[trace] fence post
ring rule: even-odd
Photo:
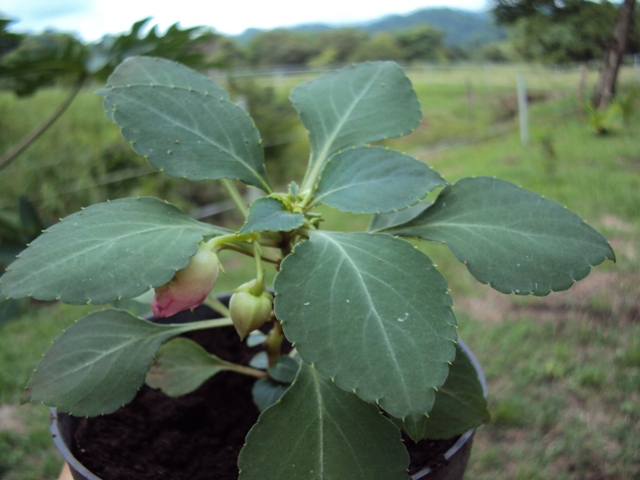
[[[468,77],[465,82],[466,86],[466,93],[467,111],[469,120],[474,121],[475,119],[475,111],[474,106],[475,100],[475,96],[471,80]]]
[[[523,74],[519,72],[517,75],[517,93],[519,117],[521,142],[523,146],[528,146],[530,142],[528,113],[527,96],[525,81]]]

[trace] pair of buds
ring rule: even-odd
[[[152,303],[152,311],[157,318],[169,317],[179,312],[197,307],[203,303],[217,282],[221,269],[221,265],[217,255],[213,250],[213,245],[210,241],[200,243],[197,253],[190,260],[188,264],[184,269],[177,271],[173,278],[166,284],[155,289],[155,296]],[[229,306],[230,316],[239,335],[242,340],[252,331],[263,325],[271,316],[273,297],[265,290],[262,284],[258,285],[255,279],[237,288],[231,298]]]

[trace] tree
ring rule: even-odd
[[[323,32],[318,34],[318,44],[323,46],[321,52],[309,61],[309,65],[320,66],[331,64],[343,64],[349,62],[353,57],[355,52],[364,44],[370,40],[370,35],[365,29],[346,27]]]
[[[424,24],[415,27],[400,31],[395,34],[396,42],[403,51],[404,60],[413,61],[435,60],[443,56],[443,42],[446,34],[441,30],[430,25]]]
[[[360,45],[358,49],[351,55],[351,60],[355,62],[360,62],[382,60],[389,60],[398,61],[403,60],[404,52],[397,42],[393,35],[383,32],[375,36],[369,41]]]
[[[295,32],[282,28],[273,30],[260,32],[251,39],[248,49],[251,64],[255,66],[278,65],[304,65],[311,59],[319,54],[322,49],[317,43],[311,35]]]
[[[613,33],[610,45],[605,54],[601,72],[593,101],[594,106],[602,109],[608,106],[615,92],[618,72],[622,61],[622,57],[625,52],[629,35],[633,20],[633,14],[636,0],[624,0],[619,12],[618,18]]]
[[[533,15],[515,20],[510,31],[510,39],[516,53],[524,59],[540,61],[551,63],[582,62],[601,58],[609,42],[617,11],[616,7],[610,3],[598,3],[586,2],[583,6],[568,11],[560,12],[554,15],[541,14]]]
[[[30,95],[39,89],[60,82],[73,84],[70,93],[60,106],[40,125],[0,158],[0,169],[6,167],[45,132],[65,111],[85,84],[92,78],[103,82],[123,60],[133,55],[147,55],[173,59],[194,68],[204,68],[207,56],[200,48],[214,41],[220,36],[199,26],[182,30],[174,23],[163,35],[159,35],[155,25],[144,37],[141,32],[151,19],[147,18],[133,24],[130,32],[119,36],[106,36],[98,43],[86,45],[70,34],[48,32],[38,35],[26,35],[21,37],[18,45],[0,58],[0,88],[13,91],[19,96]],[[3,31],[10,21],[0,18],[2,45],[16,41],[16,37]]]
[[[617,74],[626,47],[636,41],[628,41],[630,36],[635,0],[625,0],[621,7],[606,1],[597,3],[586,0],[567,0],[562,2],[554,0],[495,0],[493,13],[498,23],[511,26],[514,49],[525,59],[556,62],[577,61],[586,61],[604,57],[605,58],[594,100],[596,106],[603,107],[608,104],[615,90]]]

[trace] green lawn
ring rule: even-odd
[[[509,180],[567,206],[605,234],[616,251],[617,263],[595,267],[590,276],[567,291],[542,298],[503,296],[476,282],[443,246],[420,242],[419,247],[429,253],[450,282],[462,338],[472,347],[487,373],[492,423],[478,430],[467,479],[628,479],[640,477],[640,159],[640,115],[637,111],[624,129],[607,136],[597,136],[575,114],[576,73],[539,73],[526,79],[541,100],[531,105],[531,145],[521,146],[512,107],[517,67],[505,68],[479,75],[477,70],[463,71],[411,72],[426,118],[413,135],[385,143],[422,159],[452,182],[465,175],[490,175]],[[64,121],[0,176],[0,201],[8,203],[32,184],[44,199],[37,205],[56,214],[100,198],[151,192],[185,205],[215,197],[205,192],[215,183],[199,182],[197,196],[184,182],[160,180],[160,175],[148,174],[143,182],[82,189],[119,168],[144,168],[144,162],[130,155],[113,128],[103,116],[98,99],[87,92],[80,97]],[[18,406],[23,387],[46,346],[69,324],[92,308],[32,304],[20,318],[0,329],[0,479],[55,479],[62,463],[48,435],[48,410],[43,406]],[[9,124],[7,112],[24,112],[10,135],[19,136],[62,96],[54,89],[33,100],[39,102],[36,113],[25,103],[0,95],[2,126]],[[247,279],[244,273],[253,263],[230,253],[222,257],[226,273],[216,290],[227,291]],[[353,230],[365,228],[369,219],[325,210],[324,228]],[[304,156],[307,147],[300,141],[286,154]],[[64,189],[80,189],[66,196],[52,195]],[[5,147],[11,142],[6,131],[0,137]],[[283,82],[287,87],[294,81],[286,77]],[[468,94],[471,79],[472,103]]]

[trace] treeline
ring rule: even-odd
[[[257,32],[244,45],[228,38],[226,55],[228,64],[234,66],[249,66],[254,67],[300,65],[315,67],[365,61],[390,60],[402,62],[459,60],[471,58],[475,53],[458,46],[446,45],[444,31],[428,24],[425,24],[390,32],[371,33],[362,28],[340,28],[316,32],[302,32],[284,29]]]

